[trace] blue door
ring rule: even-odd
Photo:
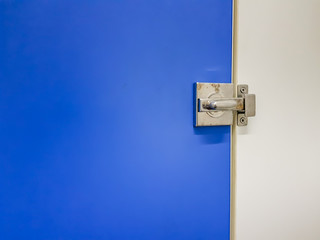
[[[232,45],[232,0],[118,0],[2,0],[0,4],[0,209],[0,239],[65,240],[124,240],[216,239],[220,240],[229,239],[230,219],[230,126],[193,128],[193,82],[231,83]]]

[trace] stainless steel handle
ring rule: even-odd
[[[232,99],[222,99],[212,100],[208,99],[202,100],[204,99],[199,99],[200,101],[199,100],[200,108],[199,106],[200,111],[206,111],[204,110],[211,111],[235,111],[244,110],[244,99],[242,98],[234,98]]]
[[[237,117],[237,122],[238,126],[246,126],[248,121],[247,118],[255,116],[256,110],[256,100],[254,94],[248,94],[248,85],[237,85],[237,94],[235,98],[232,98],[233,94],[233,85],[231,84],[198,83],[196,83],[195,88],[196,92],[195,99],[196,106],[195,107],[195,126],[203,126],[226,125],[232,125],[234,113]]]
[[[212,100],[210,99],[199,99],[199,110],[200,112],[221,111],[236,111],[244,113],[245,117],[250,117],[255,116],[255,94],[244,94],[243,98],[217,99]]]

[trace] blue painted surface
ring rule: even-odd
[[[192,82],[231,82],[232,8],[232,0],[120,1],[39,1],[33,0],[23,1],[5,0],[0,3],[0,239],[53,239],[151,239],[229,239],[230,167],[230,127],[218,127],[193,129],[193,109]]]

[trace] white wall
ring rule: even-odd
[[[249,119],[249,127],[237,129],[236,189],[235,234],[235,240],[320,240],[320,86],[320,0],[237,0],[237,39],[235,60],[236,64],[235,78],[240,83],[249,83],[249,92],[257,94],[257,117]]]

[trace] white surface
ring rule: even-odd
[[[236,66],[235,77],[239,83],[249,83],[249,92],[257,94],[257,117],[249,119],[249,127],[237,129],[236,189],[235,240],[320,240],[320,79],[320,0],[238,0],[238,33],[236,55]]]

